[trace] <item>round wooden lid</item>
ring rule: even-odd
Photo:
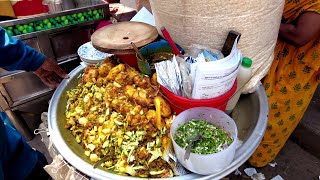
[[[131,22],[120,22],[112,25],[106,26],[94,32],[91,38],[92,43],[94,47],[100,51],[110,53],[114,52],[116,50],[126,50],[133,49],[130,43],[133,42],[137,47],[141,47],[153,41],[158,37],[158,33],[156,28],[148,24],[140,22]]]

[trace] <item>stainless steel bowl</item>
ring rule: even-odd
[[[184,176],[179,176],[167,179],[174,180],[215,179],[221,179],[234,171],[246,161],[253,153],[261,141],[267,125],[268,109],[268,103],[266,94],[262,85],[259,88],[255,93],[248,95],[242,95],[232,115],[237,125],[239,139],[243,141],[243,143],[236,151],[235,157],[232,163],[222,171],[208,176],[203,176],[192,173]],[[126,176],[122,176],[99,169],[94,169],[88,158],[84,155],[84,151],[80,145],[76,143],[75,139],[72,135],[70,131],[65,128],[65,113],[64,115],[67,100],[66,91],[75,87],[78,82],[78,77],[83,71],[84,67],[80,65],[69,74],[71,78],[63,80],[63,81],[56,90],[50,102],[48,113],[48,121],[49,131],[54,145],[61,155],[74,167],[85,174],[95,179],[133,179],[142,180],[138,178]]]

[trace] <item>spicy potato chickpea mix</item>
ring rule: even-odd
[[[171,166],[165,161],[166,152],[171,146],[171,142],[169,136],[169,131],[172,119],[172,113],[169,105],[166,100],[159,95],[159,85],[154,74],[151,78],[142,75],[134,69],[123,64],[114,65],[110,59],[106,59],[100,66],[89,66],[85,69],[83,74],[77,87],[67,92],[68,100],[66,111],[66,126],[72,133],[85,150],[85,154],[90,157],[91,161],[96,162],[108,154],[112,154],[113,159],[108,159],[100,165],[110,168],[115,171],[141,177],[167,177],[173,175]]]
[[[124,115],[133,109],[136,113],[141,111],[143,107],[150,107],[155,106],[156,110],[151,109],[147,111],[146,116],[147,119],[152,121],[153,124],[159,129],[164,126],[164,121],[157,117],[156,109],[163,118],[169,118],[172,113],[170,106],[165,99],[158,95],[160,85],[158,84],[157,79],[156,73],[154,73],[151,79],[147,76],[143,76],[137,71],[133,68],[127,65],[121,64],[115,66],[111,59],[107,59],[97,68],[94,66],[90,66],[85,69],[82,79],[83,84],[90,83],[94,83],[99,86],[105,85],[109,83],[109,82],[113,82],[114,87],[116,87],[112,93],[105,93],[104,100],[109,103],[111,102],[113,108],[119,112]],[[112,98],[117,96],[116,93],[119,93],[119,88],[124,88],[125,94],[133,101],[129,103],[125,103],[124,98],[116,99],[118,98]],[[136,123],[141,118],[133,118],[131,123]],[[133,106],[132,102],[137,105],[138,106]],[[129,115],[129,120],[131,119]]]

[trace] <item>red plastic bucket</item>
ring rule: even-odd
[[[187,109],[189,109],[195,107],[211,107],[219,109],[223,111],[225,111],[227,103],[229,99],[235,92],[237,88],[237,80],[235,80],[234,84],[230,90],[226,93],[218,97],[209,99],[201,100],[189,99],[184,97],[178,96],[174,94],[161,85],[160,87],[161,89],[168,101],[172,109],[172,110],[178,114]]]
[[[116,58],[117,56],[121,62],[127,64],[132,67],[138,69],[138,65],[137,60],[136,53],[133,51],[128,50],[127,53],[119,54],[115,54]]]

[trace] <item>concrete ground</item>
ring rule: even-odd
[[[279,175],[284,179],[287,180],[318,180],[320,175],[320,160],[316,157],[312,155],[304,150],[298,145],[290,140],[289,140],[274,161],[278,164],[274,167],[269,165],[263,168],[256,168],[256,171],[263,174],[267,180]],[[246,164],[242,165],[239,169],[242,174],[237,176],[232,173],[229,177],[230,180],[252,179],[244,173],[244,168],[251,168],[250,164]]]
[[[318,139],[320,139],[320,86],[319,86],[301,122],[289,140],[276,158],[274,162],[278,163],[276,167],[267,166],[263,168],[256,168],[257,172],[263,173],[266,179],[271,179],[279,174],[283,179],[294,180],[306,179],[311,180],[320,180],[320,144]],[[41,136],[37,135],[29,144],[40,151],[44,153],[50,163],[52,160],[45,146],[41,141]],[[245,179],[252,179],[244,173],[244,168],[250,168],[249,164],[246,163],[239,168],[242,175],[236,175],[233,173],[229,175],[226,179],[234,180]]]
[[[320,158],[320,145],[319,141],[320,137],[320,85],[319,85],[315,94],[314,95],[312,100],[302,120],[291,136],[291,139],[294,141],[306,150],[315,156],[319,158]]]

